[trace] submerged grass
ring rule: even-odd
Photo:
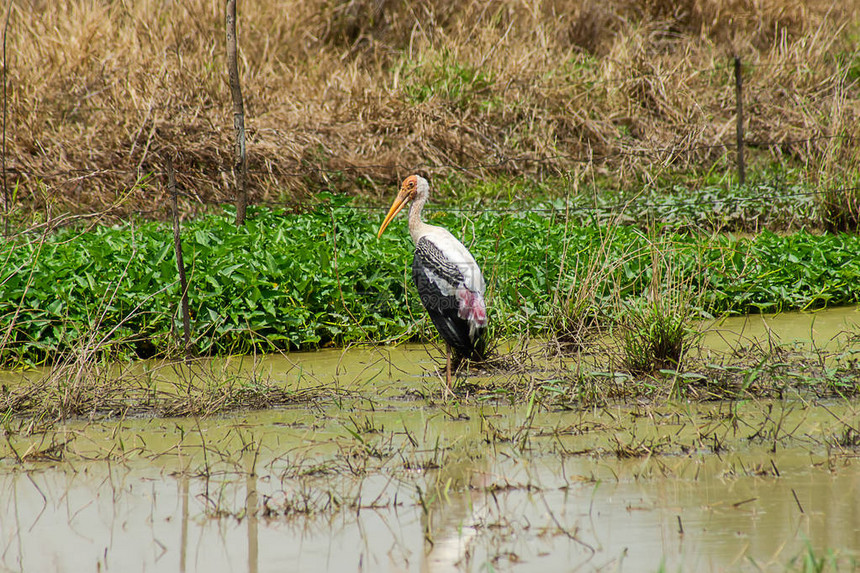
[[[722,400],[730,402],[766,399],[849,399],[860,395],[860,355],[852,341],[828,350],[802,347],[770,339],[715,352],[690,343],[678,360],[635,370],[630,367],[631,352],[623,338],[602,337],[589,339],[559,354],[557,341],[521,339],[514,347],[501,348],[489,362],[462,373],[453,396],[444,388],[444,359],[437,372],[423,364],[418,368],[425,376],[409,373],[399,349],[388,351],[354,349],[342,351],[331,380],[313,374],[313,354],[274,365],[249,358],[144,361],[110,364],[94,355],[21,374],[0,385],[0,418],[7,433],[26,434],[44,431],[67,419],[101,420],[141,416],[204,417],[237,411],[298,406],[307,409],[334,407],[344,412],[343,430],[372,450],[380,446],[373,442],[390,428],[373,417],[349,414],[358,402],[375,411],[378,401],[426,405],[453,419],[461,419],[458,407],[529,404],[526,419],[546,410],[583,410],[610,405]],[[349,352],[360,353],[361,380],[346,381],[339,364]],[[506,440],[527,444],[529,430],[508,433]],[[836,439],[847,445],[857,438],[847,434]],[[383,386],[374,381],[387,371],[388,381]],[[409,464],[434,463],[431,458]],[[301,360],[309,360],[307,374]],[[403,373],[407,377],[392,376],[392,371]],[[497,439],[506,433],[498,428]]]
[[[495,399],[523,404],[534,392],[543,407],[577,409],[621,403],[662,403],[668,401],[728,401],[799,398],[803,400],[857,397],[860,392],[860,355],[856,351],[812,352],[773,342],[771,346],[740,347],[728,354],[713,354],[692,346],[686,352],[681,366],[654,368],[651,362],[646,369],[631,372],[629,350],[620,343],[591,343],[579,353],[562,360],[552,360],[552,344],[542,348],[536,347],[505,373],[496,373],[492,383],[484,386],[479,382],[468,387],[469,397],[479,400]]]
[[[27,432],[52,425],[63,420],[81,418],[90,420],[131,416],[154,415],[167,417],[206,416],[239,410],[268,408],[299,404],[310,405],[316,402],[349,395],[348,391],[331,387],[314,387],[292,388],[257,375],[254,369],[241,373],[215,369],[208,361],[195,361],[130,364],[107,364],[103,361],[90,359],[61,363],[12,385],[4,384],[0,390],[0,410],[8,415],[25,416],[22,430]]]
[[[360,540],[362,555],[410,565],[423,558],[438,564],[455,540],[459,567],[481,568],[481,563],[532,562],[572,546],[586,565],[626,555],[628,543],[645,559],[659,559],[660,539],[668,537],[662,549],[676,556],[678,543],[729,539],[729,550],[709,552],[735,567],[740,557],[766,559],[762,567],[802,571],[841,570],[855,566],[850,534],[804,544],[803,535],[823,519],[850,524],[851,508],[826,492],[849,491],[856,471],[857,445],[847,440],[841,450],[830,443],[854,432],[856,409],[847,403],[833,407],[832,415],[815,415],[805,405],[753,399],[721,404],[653,404],[641,400],[627,406],[591,407],[575,412],[559,412],[557,405],[542,399],[538,395],[513,407],[489,403],[413,412],[358,403],[309,411],[302,407],[259,417],[234,416],[200,421],[165,420],[75,423],[42,433],[5,432],[0,454],[13,476],[33,485],[16,489],[15,511],[32,519],[9,518],[10,529],[39,535],[49,526],[55,536],[80,529],[90,505],[104,522],[104,507],[122,503],[125,510],[113,531],[141,522],[151,531],[152,521],[192,532],[173,536],[168,551],[183,553],[197,526],[210,526],[215,519],[227,532],[215,531],[224,547],[248,549],[245,554],[274,562],[280,557],[257,534],[257,527],[301,532],[303,547],[321,547],[319,560],[330,559],[331,536]],[[760,551],[730,545],[739,534],[772,542]],[[399,537],[364,538],[382,518]],[[644,515],[619,543],[616,519],[627,520]],[[655,545],[641,546],[642,529],[656,526],[662,528],[652,535]],[[659,499],[667,483],[692,494]],[[74,469],[57,481],[42,478],[66,467]],[[570,564],[567,554],[554,563]],[[66,507],[78,509],[72,521]],[[65,506],[45,502],[68,499]],[[169,514],[157,500],[166,498]],[[656,502],[642,499],[653,491]],[[28,555],[25,564],[41,563]],[[360,535],[347,538],[354,526]]]

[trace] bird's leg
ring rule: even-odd
[[[446,343],[446,379],[447,389],[449,393],[452,389],[451,362],[451,345]]]

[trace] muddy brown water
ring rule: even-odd
[[[405,388],[438,389],[439,379],[427,374],[439,360],[435,349],[410,346],[397,348],[362,348],[252,359],[225,359],[211,363],[212,371],[253,368],[257,373],[295,385],[336,384],[351,391],[339,398],[309,405],[204,418],[149,418],[68,422],[47,433],[5,436],[0,449],[0,571],[674,571],[803,570],[803,561],[815,558],[851,571],[860,557],[860,400],[811,401],[803,398],[702,403],[622,404],[589,409],[555,410],[501,400],[430,402],[403,392]],[[713,325],[705,343],[717,351],[721,344],[760,344],[775,341],[855,352],[851,346],[860,318],[857,308],[818,313],[730,319]],[[6,382],[22,375],[6,373]]]

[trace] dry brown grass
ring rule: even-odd
[[[506,175],[542,176],[568,172],[582,156],[612,156],[593,165],[623,182],[632,175],[651,181],[670,169],[706,166],[726,159],[726,148],[709,146],[733,142],[734,86],[728,59],[735,52],[745,61],[749,140],[784,143],[761,151],[771,157],[831,172],[858,167],[856,141],[821,139],[800,145],[788,142],[813,136],[856,136],[860,104],[857,40],[858,0],[667,1],[571,0],[476,2],[379,0],[243,2],[239,7],[240,70],[246,104],[253,201],[291,201],[324,187],[372,192],[418,167],[443,174],[463,168],[465,176]],[[228,199],[232,128],[224,49],[223,2],[216,0],[153,1],[25,0],[13,4],[7,43],[9,102],[7,146],[8,185],[18,182],[17,207],[80,212],[108,209],[117,214],[161,209],[163,184],[149,184],[146,175],[160,170],[162,153],[174,152],[187,210],[203,202]]]

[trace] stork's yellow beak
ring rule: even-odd
[[[379,229],[377,237],[380,239],[384,231],[393,219],[408,203],[411,198],[410,194],[405,189],[401,188],[390,209]]]

